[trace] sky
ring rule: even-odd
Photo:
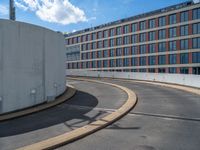
[[[176,4],[188,1],[189,0],[15,0],[16,14],[16,20],[19,21],[25,22],[42,26],[49,28],[55,31],[68,32],[73,32],[87,28],[94,27],[106,23],[129,17],[147,12],[165,7]],[[0,0],[0,18],[8,19],[8,12],[9,6],[8,4],[9,0]]]

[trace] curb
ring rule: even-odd
[[[128,94],[128,98],[127,100],[119,109],[112,113],[100,119],[89,124],[74,130],[52,138],[50,138],[46,140],[23,147],[22,147],[16,150],[36,150],[52,149],[60,146],[74,141],[84,137],[93,133],[111,124],[125,115],[136,105],[137,101],[137,97],[135,93],[131,90],[125,87],[118,85],[110,83],[88,79],[84,79],[70,78],[70,79],[82,81],[95,82],[97,83],[109,85],[120,89],[124,91]]]
[[[35,107],[28,108],[23,110],[10,113],[6,114],[0,115],[0,121],[4,121],[19,117],[20,117],[34,113],[44,110],[57,105],[62,103],[66,101],[71,98],[71,97],[75,95],[76,91],[76,90],[73,86],[69,85],[67,86],[67,90],[60,96],[54,101],[47,103],[39,105]]]

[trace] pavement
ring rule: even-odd
[[[135,108],[127,115],[121,119],[110,126],[95,133],[85,138],[81,139],[77,141],[61,147],[57,150],[75,150],[79,149],[84,150],[149,150],[198,150],[200,146],[200,96],[198,95],[175,89],[148,84],[131,82],[132,81],[123,81],[107,79],[102,81],[104,81],[113,83],[121,85],[126,87],[135,91],[138,97],[138,102]]]
[[[124,117],[106,128],[99,131],[88,136],[58,148],[58,150],[75,150],[79,149],[84,150],[162,150],[198,150],[200,146],[200,96],[198,95],[172,88],[149,84],[107,79],[101,81],[103,81],[121,85],[135,91],[138,97],[138,102],[135,108]],[[71,80],[68,82],[78,89],[77,93],[73,98],[67,102],[50,109],[24,117],[0,123],[0,149],[15,149],[22,146],[40,141],[78,128],[105,116],[122,106],[128,95],[121,90],[107,85],[82,81]]]
[[[12,150],[47,139],[73,130],[88,124],[105,116],[109,113],[102,109],[116,109],[122,106],[127,98],[127,94],[123,91],[117,88],[107,85],[96,83],[81,81],[70,81],[69,79],[68,83],[74,86],[77,90],[76,95],[72,98],[64,103],[49,109],[36,113],[26,116],[18,118],[11,120],[0,122],[0,150]]]

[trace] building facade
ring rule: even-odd
[[[76,33],[65,34],[66,42],[66,52],[67,60],[66,64],[68,69],[78,69],[98,71],[112,71],[139,72],[162,73],[171,73],[194,74],[200,74],[200,3],[186,2],[147,13],[120,20],[95,27],[75,32]]]

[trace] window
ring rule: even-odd
[[[170,54],[169,57],[169,64],[176,64],[177,59],[177,55],[175,54]]]
[[[96,40],[96,33],[92,33],[92,40]]]
[[[155,24],[155,19],[151,19],[150,21],[149,19],[149,28],[155,28],[156,24],[155,26],[156,22]]]
[[[189,19],[189,12],[187,11],[183,12],[181,12],[180,17],[180,21],[183,22],[190,20]]]
[[[145,42],[146,40],[146,33],[141,33],[140,36],[140,42]]]
[[[123,62],[123,66],[129,66],[129,58],[124,58]]]
[[[200,8],[196,8],[198,9],[193,9],[193,20],[198,19],[200,19]]]
[[[146,23],[147,22],[143,21],[141,22],[140,23],[140,30],[145,30],[146,28]]]
[[[120,35],[121,33],[121,27],[117,27],[116,30],[116,35]]]
[[[122,45],[122,37],[118,37],[120,38],[117,38],[116,43],[117,46]]]
[[[159,55],[158,58],[158,63],[159,65],[163,65],[166,64],[166,55]]]
[[[116,50],[112,49],[110,51],[110,56],[113,57],[115,56],[115,51]]]
[[[176,73],[176,68],[175,67],[171,67],[170,69],[169,67],[169,73]]]
[[[170,38],[178,36],[176,34],[177,30],[176,32],[176,27],[172,28],[169,28],[169,36]]]
[[[133,66],[137,66],[137,58],[133,57],[135,58],[131,58],[131,65]]]
[[[180,73],[183,74],[188,74],[189,73],[189,69],[187,67],[184,67],[180,68]]]
[[[86,40],[86,35],[83,35],[82,37],[82,41],[85,42]]]
[[[108,50],[104,50],[103,53],[103,57],[108,57]]]
[[[155,68],[150,68],[149,67],[148,72],[153,73],[155,73]]]
[[[140,54],[142,54],[146,53],[146,45],[140,45],[140,49],[139,50]]]
[[[101,31],[99,32],[98,33],[98,39],[102,38],[102,31]]]
[[[154,31],[150,32],[149,33],[149,41],[151,41],[155,40],[156,36],[156,32]]]
[[[94,61],[92,61],[92,68],[96,68],[96,62]]]
[[[98,58],[102,58],[102,51],[98,51],[97,54],[97,56]]]
[[[108,30],[104,30],[106,31],[103,31],[103,35],[105,39],[106,38],[108,37]]]
[[[87,36],[87,41],[90,41],[91,39],[91,35],[89,33]]]
[[[146,57],[141,57],[140,56],[139,61],[140,66],[145,66],[146,64]]]
[[[132,56],[133,55],[138,53],[138,51],[137,46],[132,46],[131,51]]]
[[[92,59],[95,59],[96,57],[96,52],[92,52]]]
[[[135,43],[137,43],[137,35],[135,34],[136,35],[132,35],[132,41],[133,45]]]
[[[143,69],[139,69],[139,72],[146,72],[146,69],[144,67]]]
[[[188,53],[181,53],[180,56],[180,62],[181,64],[185,64],[189,63],[189,58]]]
[[[156,56],[149,56],[148,61],[149,59],[149,65],[155,65],[156,63]]]
[[[92,49],[96,49],[96,42],[93,42],[92,45]]]
[[[101,61],[97,61],[97,68],[101,68]]]
[[[116,51],[116,56],[122,56],[122,48],[117,48]]]
[[[169,44],[169,51],[175,51],[177,49],[176,46],[176,41],[170,41]]]
[[[189,31],[188,26],[189,25],[184,25],[186,26],[181,26],[180,29],[180,34],[181,36],[185,36],[188,35],[188,29]]]
[[[193,49],[200,48],[200,38],[193,38],[192,41],[192,47]]]
[[[103,60],[103,65],[104,67],[108,67],[108,60]]]
[[[91,43],[87,43],[87,47],[86,45],[87,50],[91,50]]]
[[[197,24],[193,24],[192,27],[193,34],[200,34],[200,23],[195,23]]]
[[[85,51],[86,49],[86,44],[82,44],[82,51]]]
[[[166,24],[166,17],[164,15],[162,18],[161,16],[158,20],[159,22],[159,26],[165,26]]]
[[[162,43],[158,43],[158,51],[161,52],[166,51],[166,43],[164,42],[160,42]]]
[[[113,47],[114,45],[114,39],[110,39],[110,47]]]
[[[125,47],[124,50],[124,56],[129,55],[129,47]]]
[[[173,14],[169,16],[169,24],[175,24],[176,22],[176,14]]]
[[[164,29],[160,30],[158,32],[158,38],[161,39],[165,39],[166,37],[166,30]]]
[[[129,25],[125,25],[124,28],[124,34],[129,33]]]
[[[124,39],[124,44],[129,44],[130,42],[129,36],[125,36]]]
[[[193,67],[193,74],[200,75],[200,67]]]
[[[102,41],[98,41],[98,48],[102,48],[103,44],[102,45]]]
[[[192,62],[195,63],[200,63],[200,52],[193,52],[192,55]]]
[[[110,60],[110,67],[115,67],[115,60],[111,59],[113,60]]]
[[[137,23],[133,23],[135,24],[132,24],[132,32],[136,32],[137,30]]]
[[[104,41],[103,44],[104,42],[104,47],[108,47],[108,40],[104,40]]]
[[[122,59],[116,59],[116,66],[118,67],[122,67]]]
[[[111,29],[110,30],[110,36],[114,36],[115,34],[115,29],[113,28]]]
[[[155,46],[156,46],[154,42],[153,44],[149,44],[149,53],[155,53]]]
[[[79,37],[81,36],[77,37],[77,42],[80,43],[81,41],[81,37]]]
[[[190,48],[188,46],[188,39],[183,39],[185,40],[181,40],[180,43],[180,49],[183,50]]]
[[[165,73],[165,68],[158,68],[158,73]]]

